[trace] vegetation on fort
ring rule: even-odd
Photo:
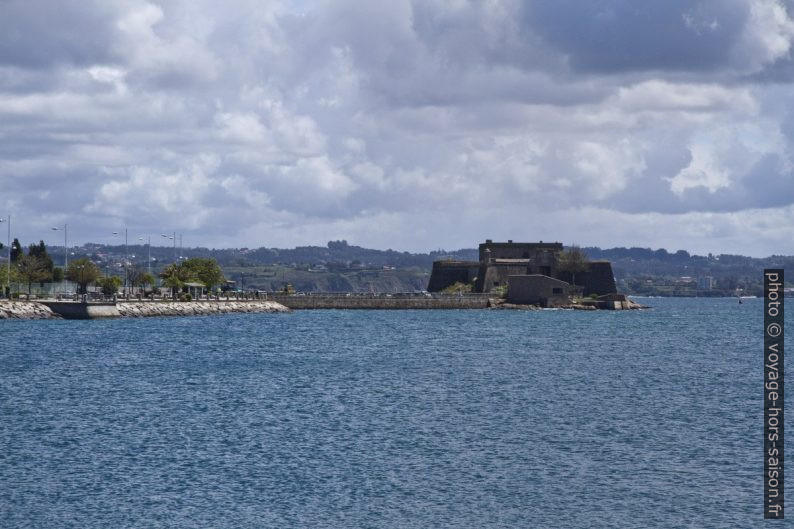
[[[493,296],[504,299],[506,299],[508,294],[508,285],[501,285],[492,288],[490,292]]]
[[[440,292],[447,294],[466,293],[472,292],[473,288],[473,284],[470,283],[468,284],[460,282],[456,282],[444,289]]]
[[[585,251],[581,249],[578,245],[571,245],[559,254],[557,261],[557,267],[559,271],[571,274],[571,284],[576,284],[576,275],[586,271],[588,268],[589,258]]]

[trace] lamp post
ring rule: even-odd
[[[151,277],[151,236],[147,236],[147,275]],[[145,284],[147,283],[144,283],[143,294],[146,295]],[[138,240],[142,242],[144,241],[143,237],[139,237]],[[153,288],[156,285],[152,285]]]
[[[66,273],[68,266],[68,244],[67,240],[68,236],[68,225],[64,224],[63,228],[64,236],[64,270],[63,289],[65,294],[67,288]],[[53,227],[52,231],[58,231],[62,229],[58,227]]]
[[[129,229],[125,228],[124,238],[125,253],[125,257],[123,265],[124,271],[124,282],[123,291],[125,298],[127,297],[128,285],[128,276],[129,278],[128,269],[129,256],[128,247],[128,230]],[[119,232],[113,232],[113,236],[119,235]]]
[[[81,290],[85,279],[83,270],[84,272],[85,265],[77,265],[78,275],[78,290]],[[85,303],[87,300],[87,289],[83,289],[82,296],[83,296],[82,301]]]
[[[10,298],[10,285],[11,253],[11,240],[10,236],[11,230],[11,217],[10,213],[6,219],[0,219],[0,223],[7,222],[7,236],[8,244],[7,242],[8,250],[7,275],[6,282],[8,290],[8,294]]]
[[[176,234],[174,231],[173,236],[170,236],[165,234],[161,234],[162,237],[173,240],[173,250],[174,260],[175,264],[177,262],[176,247]]]
[[[147,235],[147,273],[151,275],[151,237]],[[139,237],[138,240],[142,242],[144,241],[143,237]]]

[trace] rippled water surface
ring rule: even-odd
[[[61,321],[0,322],[0,526],[67,528],[175,527],[442,528],[762,527],[762,300],[652,299],[653,310],[624,312],[521,311],[329,311],[73,322]]]

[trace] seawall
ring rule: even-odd
[[[115,303],[90,303],[59,301],[41,301],[40,304],[46,306],[54,313],[65,319],[90,319],[117,318],[121,316]]]
[[[290,295],[272,295],[268,297],[291,309],[299,310],[306,309],[388,309],[402,310],[411,309],[483,309],[489,307],[489,297],[485,295],[466,295],[462,296],[452,295],[415,296],[361,295],[331,294],[319,294],[302,296]]]

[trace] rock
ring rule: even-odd
[[[4,300],[0,302],[0,319],[60,319],[60,316],[56,314],[43,304],[35,302],[23,301],[12,301]]]
[[[160,301],[146,301],[123,302],[116,304],[121,316],[134,317],[202,315],[234,313],[256,313],[289,312],[288,308],[274,301],[194,301],[188,302]]]

